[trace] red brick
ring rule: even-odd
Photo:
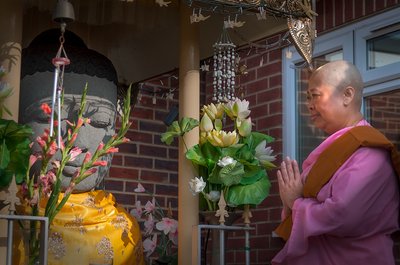
[[[246,94],[249,95],[256,93],[260,93],[259,92],[264,90],[268,88],[268,79],[266,78],[262,79],[259,79],[256,81],[247,85],[247,89]]]
[[[282,152],[282,141],[276,140],[268,144],[274,151],[274,153],[278,153]],[[277,165],[278,162],[276,161],[273,163]]]
[[[258,262],[261,262],[261,264],[264,264],[271,261],[278,253],[281,249],[263,249],[258,251]]]
[[[278,222],[266,222],[258,224],[257,225],[257,231],[259,236],[271,236],[273,231],[276,230],[279,225],[280,221],[279,219]]]
[[[262,57],[259,55],[246,59],[246,63],[247,69],[259,68],[258,67],[260,66],[260,62]],[[268,58],[264,58],[265,62],[267,59]]]
[[[345,22],[349,22],[349,21],[353,20],[353,0],[350,1],[348,0],[346,1],[345,2],[344,8],[345,12]]]
[[[334,9],[332,0],[325,0],[324,3],[325,7],[325,11],[324,15],[325,19],[325,29],[329,29],[333,28],[333,11]]]
[[[133,179],[138,179],[138,170],[136,169],[123,168],[111,166],[111,167],[109,171],[109,176],[112,178],[116,178]]]
[[[355,0],[355,19],[359,18],[363,16],[363,10],[364,0]]]
[[[114,192],[113,194],[115,198],[117,203],[121,204],[125,204],[134,205],[136,201],[134,195],[118,193]]]
[[[159,94],[157,94],[156,97],[156,104],[153,104],[153,95],[143,95],[141,101],[140,99],[138,107],[145,107],[157,109],[167,109],[167,102],[165,99],[161,99]]]
[[[282,139],[283,137],[283,133],[282,128],[272,128],[274,129],[270,129],[268,135],[276,139]]]
[[[167,148],[165,147],[152,146],[144,145],[140,145],[139,150],[139,154],[141,155],[157,157],[161,157],[165,158],[167,155]]]
[[[157,169],[161,169],[173,171],[178,171],[178,162],[176,161],[166,160],[162,160],[156,159],[155,162],[155,168]]]
[[[132,123],[130,127],[129,128],[129,129],[136,130],[138,129],[138,120],[131,120],[130,122]]]
[[[124,158],[125,160],[125,164],[123,165],[127,166],[143,168],[152,168],[153,166],[153,159],[149,158],[133,157],[129,156],[125,156]]]
[[[245,98],[248,102],[249,100],[249,106],[251,106],[256,105],[257,101],[257,95],[255,94],[253,95],[247,96],[246,94]]]
[[[268,221],[272,221],[279,222],[281,221],[281,215],[282,209],[280,208],[272,208],[274,209],[269,209],[269,217]]]
[[[386,1],[386,7],[389,7],[395,4],[396,2],[397,1],[399,0],[387,0]]]
[[[137,187],[138,189],[138,183],[140,182],[128,182],[128,180],[125,184],[125,191],[128,192],[136,192],[134,191]],[[154,184],[144,183],[140,183],[145,189],[147,191],[151,193],[155,192],[154,191]],[[141,193],[136,193],[139,194]]]
[[[118,155],[114,154],[111,164],[114,165],[122,165],[122,163],[123,157],[120,155]]]
[[[366,15],[370,14],[374,12],[374,1],[372,0],[364,0],[365,8],[365,15]],[[381,2],[383,2],[382,0]]]
[[[246,75],[244,75],[236,76],[236,85],[244,84],[249,82],[255,79],[256,75],[256,70],[245,70],[249,73]]]
[[[268,106],[269,105],[265,104],[260,106],[250,108],[251,112],[251,114],[250,115],[254,124],[254,119],[268,115]]]
[[[178,174],[176,174],[170,173],[170,183],[173,184],[178,184]]]
[[[119,181],[107,179],[105,181],[105,189],[108,191],[123,191],[124,189],[124,183],[123,181]]]
[[[272,62],[277,60],[281,60],[282,58],[282,51],[281,49],[278,49],[268,52],[268,62]],[[264,58],[265,60],[265,57]]]
[[[154,113],[153,109],[147,109],[138,107],[134,107],[136,108],[133,108],[130,114],[131,117],[139,118],[144,119],[153,119],[153,113]]]
[[[238,251],[236,254],[236,262],[240,262],[240,264],[245,264],[246,260],[246,251]],[[251,244],[250,247],[252,250],[250,250],[250,264],[260,264],[258,263],[257,262],[257,251],[252,249],[254,248],[253,247]],[[262,263],[265,264],[267,263]],[[269,260],[268,262],[270,262]]]
[[[282,63],[281,61],[277,61],[277,62],[272,63],[264,66],[257,69],[257,78],[261,78],[282,72]]]
[[[335,26],[341,25],[344,21],[342,20],[344,19],[343,14],[343,2],[341,1],[334,1],[335,15]]]
[[[153,132],[162,133],[166,132],[167,128],[167,127],[165,124],[157,122],[141,121],[139,123],[140,130],[143,131],[148,131]]]
[[[156,193],[160,195],[177,196],[178,194],[178,187],[176,186],[158,185],[156,185]]]
[[[279,237],[271,237],[271,248],[283,248],[286,242],[281,238]]]
[[[266,103],[272,101],[274,101],[278,99],[282,99],[282,91],[280,88],[277,88],[273,89],[269,89],[269,90],[258,93],[257,98],[257,103],[259,104]]]
[[[258,121],[258,130],[268,129],[269,128],[276,127],[282,125],[282,114],[277,114],[269,117],[263,118]]]
[[[178,159],[179,156],[178,149],[168,148],[168,158],[173,158]]]
[[[173,197],[169,197],[165,199],[167,199],[167,205],[165,206],[169,207],[169,203],[171,202],[171,207],[174,208],[178,208],[178,198],[176,197],[177,198]],[[171,218],[177,219],[178,215],[176,215]]]
[[[140,177],[141,180],[155,182],[159,183],[164,182],[168,182],[168,173],[164,172],[157,172],[153,171],[141,170]]]
[[[324,29],[324,20],[323,7],[324,3],[323,1],[319,1],[317,2],[316,3],[316,13],[319,15],[316,18],[316,28],[317,32],[322,32]]]
[[[271,102],[268,104],[268,114],[270,114],[270,115],[279,113],[283,112],[283,109],[282,102],[280,99],[279,101]]]
[[[131,142],[149,143],[151,143],[153,142],[153,138],[152,134],[148,133],[146,133],[135,131],[131,131],[129,130],[125,136],[131,140]]]
[[[128,142],[129,143],[125,143],[118,145],[119,150],[119,154],[120,153],[137,154],[137,148],[136,144],[135,144]]]
[[[169,112],[167,111],[162,111],[156,110],[155,112],[155,116],[154,120],[156,121],[160,121],[163,122],[166,117],[167,116]],[[173,104],[171,107],[172,109]]]
[[[270,77],[269,78],[269,88],[272,88],[277,86],[281,87],[282,85],[282,75],[278,75]]]

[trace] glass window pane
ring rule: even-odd
[[[400,62],[400,30],[375,38],[371,39],[367,41],[368,59],[368,66],[367,70],[373,69],[394,63]]]
[[[390,92],[379,94],[368,97],[365,98],[364,103],[365,117],[368,122],[375,128],[385,135],[395,146],[400,151],[400,90],[395,90]]]
[[[323,130],[317,129],[311,119],[308,109],[307,93],[309,79],[311,75],[307,68],[301,68],[296,70],[296,85],[297,103],[296,126],[296,154],[297,160],[301,166],[303,161],[307,158],[311,151],[315,149],[328,135]],[[343,51],[339,50],[319,57],[313,58],[313,65],[315,69],[331,61],[338,60],[343,60]]]

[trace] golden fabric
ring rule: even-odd
[[[335,173],[360,146],[379,147],[385,147],[390,148],[392,161],[395,171],[400,178],[400,157],[394,145],[381,133],[372,127],[368,126],[356,126],[345,133],[337,139],[321,153],[307,176],[307,181],[303,188],[303,196],[306,198],[316,198],[319,191],[332,177]],[[286,241],[289,239],[293,224],[291,213],[281,222],[279,226],[274,232]]]
[[[50,228],[51,230],[49,240],[48,265],[78,265],[89,264],[89,259],[94,258],[100,258],[106,260],[112,257],[114,265],[134,264],[145,265],[143,254],[142,240],[139,226],[136,219],[129,214],[120,206],[115,201],[114,196],[110,193],[103,191],[93,191],[85,193],[72,194],[62,209],[55,217]],[[46,197],[41,203],[40,215],[43,215],[47,199]],[[13,255],[13,264],[19,264],[14,262],[14,256],[17,260],[19,254]],[[30,208],[26,206],[25,211],[29,215]],[[60,194],[59,201],[62,199],[63,194]],[[23,254],[21,243],[19,249]]]

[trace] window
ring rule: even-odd
[[[316,68],[330,61],[343,59],[355,64],[362,74],[364,85],[364,100],[362,110],[366,119],[375,127],[387,136],[400,150],[400,22],[400,7],[373,17],[323,35],[316,39],[313,63]],[[295,69],[295,65],[300,65],[304,61],[292,46],[283,51],[283,137],[284,157],[288,156],[297,159],[300,165],[311,151],[325,139],[327,135],[323,131],[316,128],[309,117],[305,96],[308,86],[308,80],[311,74],[305,69]],[[288,49],[294,54],[291,59],[284,58]]]

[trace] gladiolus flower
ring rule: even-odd
[[[76,169],[76,170],[73,175],[72,178],[74,182],[78,177],[80,174],[81,170],[80,169]]]
[[[52,161],[51,160],[51,164],[53,165],[53,170],[56,171],[57,171],[58,167],[59,169],[61,165],[60,161],[56,160]]]
[[[123,142],[130,142],[130,139],[125,137],[123,138]]]
[[[24,198],[28,193],[29,188],[26,182],[22,182],[24,183],[21,185],[21,187],[20,191],[23,196],[24,194]]]
[[[104,146],[104,144],[105,143],[101,142],[98,147],[97,150],[98,153]]]
[[[39,160],[42,160],[43,158],[43,152],[41,151],[36,151],[32,154]]]
[[[84,122],[90,124],[91,121],[90,118],[87,118],[83,121],[86,121]]]
[[[231,157],[227,156],[218,161],[217,165],[221,167],[224,167],[230,164],[237,162],[236,160]]]
[[[31,142],[29,145],[29,148],[33,148],[32,147],[34,143],[35,142]]]
[[[45,197],[50,197],[50,196],[52,189],[50,185],[49,185],[45,187],[44,187],[42,191],[43,192]]]
[[[152,240],[149,239],[151,238],[147,238],[143,243],[143,252],[147,252],[146,257],[149,257],[154,251],[156,247],[157,243],[157,234],[156,232],[153,236]]]
[[[192,190],[193,195],[196,195],[203,191],[206,186],[206,184],[201,176],[200,179],[197,177],[194,178],[196,179],[192,179],[189,183],[189,187],[188,188],[191,192]]]
[[[248,137],[251,133],[252,129],[252,124],[250,116],[248,119],[242,121],[240,126],[239,129],[239,134],[244,137]]]
[[[109,163],[106,161],[97,161],[92,164],[95,166],[105,166]]]
[[[153,196],[152,202],[148,201],[145,206],[145,210],[147,213],[151,213],[154,210],[155,206],[155,199]]]
[[[52,111],[50,107],[47,105],[49,104],[43,103],[41,107],[41,108],[44,112],[46,114],[51,115]]]
[[[136,209],[132,209],[130,212],[130,214],[136,218],[138,220],[140,219],[143,213],[143,211],[141,205],[141,201],[136,201]]]
[[[72,127],[76,126],[74,124],[74,123],[69,122],[71,121],[66,120],[66,123]]]
[[[56,152],[56,150],[54,150],[50,149],[50,151],[47,155],[46,157],[47,159],[52,157]]]
[[[30,155],[30,159],[29,168],[37,161],[37,157],[34,155]]]
[[[97,172],[97,168],[93,168],[85,172],[83,176],[82,177],[83,179]]]
[[[106,151],[107,154],[112,153],[116,153],[120,150],[118,148],[112,147],[110,149]]]
[[[80,118],[79,120],[78,118],[78,122],[76,128],[80,128],[84,122],[84,120]]]
[[[61,137],[60,142],[60,149],[63,151],[65,147],[64,141],[63,141]]]
[[[151,213],[150,213],[148,218],[146,222],[145,220],[144,226],[146,227],[145,234],[145,235],[149,234],[153,231],[154,225],[154,221]]]
[[[70,151],[70,156],[71,156],[69,160],[67,161],[74,161],[78,155],[82,153],[82,150],[78,147],[76,147]]]
[[[212,190],[212,191],[209,192],[211,193],[206,194],[207,198],[211,201],[214,202],[218,202],[221,196],[221,192],[216,190]]]
[[[222,130],[220,131],[213,130],[213,131],[207,133],[207,139],[211,144],[215,146],[219,146],[223,148],[228,147],[237,143],[238,143],[239,139],[235,131],[226,133],[226,132]]]
[[[258,160],[260,166],[264,168],[269,168],[274,167],[276,166],[270,162],[277,160],[276,159],[276,154],[275,156],[271,156],[274,150],[270,149],[272,148],[270,147],[265,148],[266,144],[266,140],[264,140],[260,142],[255,149],[256,153],[255,151],[254,157]]]
[[[77,133],[74,133],[72,136],[71,141],[70,139],[69,145],[72,145],[76,139],[77,137]]]
[[[145,190],[143,186],[139,183],[138,184],[138,188],[135,189],[134,192],[140,192],[138,193],[145,192]]]
[[[50,134],[50,129],[49,128],[45,128],[44,131],[48,134]]]
[[[28,201],[28,203],[32,208],[36,204],[39,209],[40,207],[39,192],[38,189],[35,189],[33,193],[33,194],[32,198]]]
[[[39,145],[42,149],[46,146],[46,142],[40,137],[38,135],[37,139],[36,139]]]
[[[178,222],[176,220],[168,218],[162,218],[162,221],[161,221],[156,224],[156,228],[160,231],[163,231],[165,235],[167,235],[170,231],[174,233],[178,226]]]
[[[212,121],[208,115],[206,114],[205,113],[202,119],[201,118],[200,126],[200,130],[203,132],[208,132],[212,130],[213,129],[213,125]]]
[[[70,193],[71,193],[76,184],[75,183],[71,183],[71,184],[67,189],[65,192],[63,197],[64,197]]]
[[[49,135],[47,133],[43,133],[41,137],[44,142],[45,140],[45,142],[49,139]]]
[[[174,232],[171,231],[169,234],[169,241],[170,239],[172,243],[176,245],[178,245],[178,226]]]
[[[54,141],[50,143],[50,148],[49,146],[50,150],[57,150],[58,148],[58,147],[55,141]]]
[[[115,140],[118,134],[116,132],[112,138],[114,140]]]
[[[84,160],[83,164],[85,164],[89,161],[91,157],[91,154],[92,153],[88,152],[87,153]]]

